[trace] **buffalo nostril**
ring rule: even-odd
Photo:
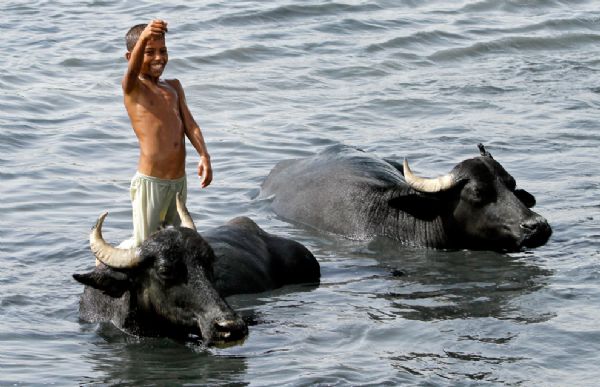
[[[520,227],[528,231],[533,231],[537,228],[537,224],[529,223],[524,223],[520,225]]]
[[[529,233],[540,233],[544,234],[551,233],[551,229],[549,225],[545,219],[536,219],[538,218],[520,224],[520,227]]]
[[[247,333],[247,326],[242,320],[238,319],[226,319],[222,320],[215,321],[215,330],[220,338],[223,340],[236,340],[245,337]]]
[[[539,217],[523,223],[519,226],[524,230],[524,236],[523,245],[530,247],[536,247],[542,245],[547,242],[552,233],[552,229],[548,223],[543,217]]]
[[[221,320],[214,323],[218,331],[226,331],[235,330],[236,326],[236,321],[232,320]]]

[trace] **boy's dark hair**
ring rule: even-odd
[[[147,24],[139,24],[130,28],[125,37],[127,50],[130,52],[132,51],[140,36],[144,29],[146,28]]]

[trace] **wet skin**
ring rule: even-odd
[[[201,157],[198,167],[198,175],[202,177],[201,187],[209,185],[212,179],[212,169],[202,134],[187,105],[183,88],[178,80],[164,80],[160,78],[168,62],[168,53],[164,35],[167,30],[165,21],[154,20],[146,27],[132,51],[127,53],[128,69],[123,79],[124,102],[134,131],[139,141],[140,151],[138,171],[143,174],[165,179],[176,179],[185,176],[185,139],[186,135]]]

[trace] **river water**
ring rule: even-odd
[[[0,94],[0,385],[443,385],[595,385],[600,375],[600,224],[599,201],[600,9],[593,0],[319,1],[134,1],[130,0],[46,1],[3,0]],[[197,157],[188,145],[189,207],[200,231],[248,214],[267,231],[299,240],[312,250],[321,264],[322,280],[318,287],[296,286],[256,295],[235,296],[228,300],[250,324],[250,335],[243,344],[227,348],[210,348],[163,339],[131,337],[110,325],[87,324],[78,320],[78,298],[82,288],[70,275],[93,268],[86,235],[100,212],[110,210],[103,234],[113,244],[131,235],[129,184],[137,163],[137,144],[122,104],[120,80],[126,65],[123,35],[130,26],[156,17],[168,20],[170,60],[165,76],[181,79],[192,112],[203,129],[214,166],[214,184],[202,191],[194,174]],[[276,217],[265,202],[255,200],[262,181],[277,161],[313,154],[333,144],[355,145],[383,157],[410,158],[414,171],[431,176],[447,172],[459,161],[477,155],[480,141],[537,200],[537,211],[548,219],[555,232],[546,246],[513,254],[467,251],[441,251],[403,248],[386,241],[357,242],[299,227]]]

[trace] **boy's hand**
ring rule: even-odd
[[[167,23],[160,19],[155,19],[150,22],[143,31],[142,36],[153,39],[159,39],[165,36],[163,35],[168,32]]]
[[[201,187],[204,188],[210,184],[212,180],[212,169],[210,161],[208,157],[203,156],[198,164],[198,176],[202,178],[201,183]]]

